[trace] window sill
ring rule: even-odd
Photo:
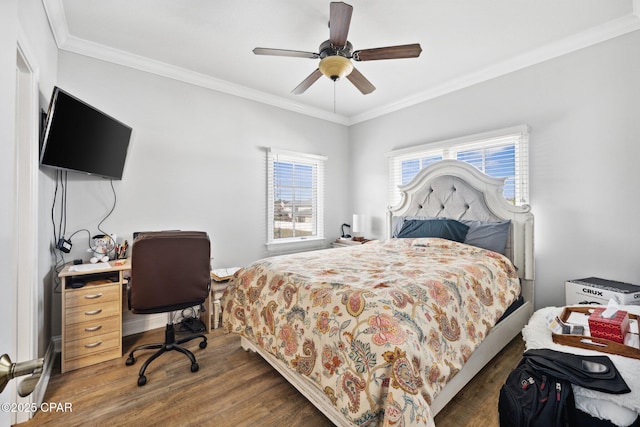
[[[327,239],[323,237],[308,237],[310,238],[284,239],[266,243],[267,250],[279,250],[277,251],[285,250],[288,248],[294,248],[298,249],[302,247],[307,248],[316,248],[324,247],[324,243]]]

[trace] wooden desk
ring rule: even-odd
[[[76,266],[67,266],[58,274],[62,281],[62,334],[61,373],[117,358],[122,357],[122,338],[123,328],[122,323],[124,272],[131,269],[131,259],[109,261],[109,268],[94,270],[72,271]],[[207,333],[219,326],[221,311],[220,299],[228,286],[228,281],[217,282],[212,279],[210,292],[205,302],[206,311],[201,317]],[[74,288],[75,282],[85,282],[82,287]]]
[[[124,279],[123,272],[131,269],[130,259],[109,262],[109,268],[90,270],[85,270],[79,266],[80,271],[74,271],[76,266],[67,266],[60,272],[62,295],[62,324],[61,369],[62,373],[122,356],[122,299]]]

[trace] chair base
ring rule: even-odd
[[[146,360],[139,371],[138,386],[146,385],[147,379],[145,375],[146,370],[150,363],[164,353],[170,351],[177,351],[183,354],[189,358],[191,362],[191,372],[198,372],[199,366],[193,353],[189,350],[179,345],[200,337],[202,340],[198,346],[202,349],[206,348],[207,344],[207,338],[202,334],[191,335],[176,341],[175,336],[175,331],[173,323],[167,323],[165,331],[165,342],[161,344],[149,344],[138,346],[131,351],[126,361],[126,365],[133,365],[136,360],[133,353],[142,350],[157,349],[157,351]]]

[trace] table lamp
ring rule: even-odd
[[[353,233],[354,237],[356,236],[363,231],[363,216],[359,214],[354,214],[352,220],[352,225],[351,230]]]

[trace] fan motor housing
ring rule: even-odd
[[[342,56],[348,58],[352,58],[353,49],[352,45],[348,40],[344,47],[339,47],[333,46],[329,39],[327,40],[319,46],[319,55],[321,59],[330,56]]]

